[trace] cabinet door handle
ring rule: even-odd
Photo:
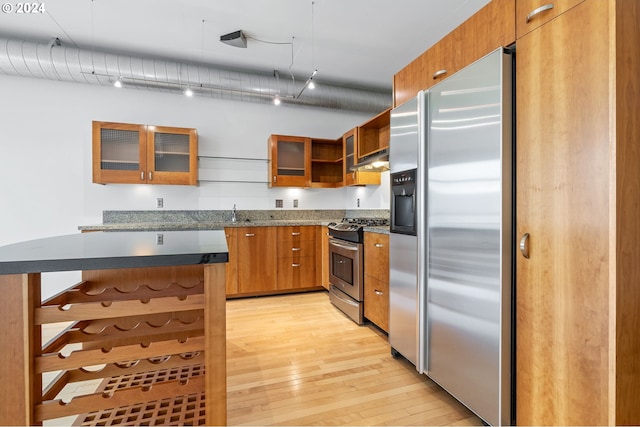
[[[149,181],[152,181],[153,177],[153,176],[152,172],[150,172],[148,173]]]
[[[385,294],[383,292],[376,289],[375,291],[374,289],[374,293],[377,295],[381,295]]]
[[[273,176],[273,182],[276,183],[277,181],[277,176]]]
[[[297,247],[294,247],[290,250],[295,251],[301,251],[301,248]]]
[[[520,250],[524,258],[529,259],[530,256],[529,251],[529,245],[528,241],[530,236],[529,233],[525,233],[522,237],[520,241]]]
[[[246,233],[245,236],[248,237],[254,237],[255,235],[255,233]]]
[[[145,172],[143,171],[141,171],[141,172],[140,178],[143,182],[145,178]]]
[[[543,12],[554,8],[554,4],[553,3],[549,3],[539,7],[535,9],[528,14],[526,18],[526,23],[529,23],[532,18],[537,15]]]
[[[291,266],[294,267],[299,267],[302,265],[298,263],[292,263]]]
[[[433,79],[435,79],[447,73],[449,71],[445,69],[442,69],[437,71],[432,75]]]
[[[374,246],[378,248],[380,248],[384,247],[384,244],[378,243],[377,242]]]
[[[302,234],[299,232],[292,232],[291,235],[294,236],[299,236]]]

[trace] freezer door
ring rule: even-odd
[[[511,390],[511,291],[512,287],[511,260],[512,196],[511,79],[511,58],[499,49],[430,89],[429,100],[427,228],[427,375],[489,423],[493,425],[509,424],[511,420],[510,402]]]

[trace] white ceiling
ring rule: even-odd
[[[489,0],[177,0],[52,0],[43,2],[45,13],[20,14],[16,13],[0,13],[0,37],[46,42],[56,36],[64,44],[82,48],[154,57],[269,73],[276,70],[285,75],[291,70],[296,77],[307,78],[315,68],[319,70],[314,80],[320,84],[325,81],[341,85],[367,88],[390,89],[393,75],[420,54],[486,4]],[[220,36],[240,29],[249,37],[247,49],[232,47],[218,41]],[[254,39],[279,43],[293,43],[293,50],[290,44],[274,44],[259,42]]]

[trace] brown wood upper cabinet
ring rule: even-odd
[[[585,0],[516,0],[516,34],[518,39],[534,29],[540,26],[570,9]]]
[[[414,97],[419,91],[427,89],[442,80],[501,46],[511,45],[516,40],[515,23],[515,6],[516,0],[492,0],[491,2],[401,70],[393,78],[394,106],[397,106]]]
[[[357,132],[357,151],[358,163],[366,157],[374,154],[388,147],[390,140],[390,109],[387,109],[365,123],[359,126]]]
[[[376,172],[352,171],[352,167],[357,163],[358,155],[358,129],[357,127],[350,130],[343,135],[344,165],[344,186],[361,185],[365,185],[370,184],[375,185],[379,185],[381,181],[380,177],[380,173]]]
[[[311,187],[332,188],[343,186],[344,177],[343,172],[343,155],[342,138],[334,140],[328,139],[311,139]]]
[[[310,137],[277,135],[271,135],[269,139],[269,154],[270,168],[269,187],[309,187],[311,178],[311,141]]]
[[[92,134],[93,166],[93,182],[102,184],[113,183],[135,183],[177,185],[197,185],[198,174],[197,165],[197,134],[196,129],[94,121]]]

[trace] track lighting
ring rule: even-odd
[[[277,96],[275,96],[273,102],[275,106],[276,104],[276,106],[281,104],[281,101],[279,97]]]
[[[122,82],[120,78],[116,79],[116,80],[113,85],[118,88],[121,88],[122,86]]]
[[[315,84],[312,80],[311,77],[308,85],[308,88],[312,90],[315,89]]]
[[[184,92],[184,95],[188,97],[194,96],[193,95],[193,91],[189,88],[187,87]]]

